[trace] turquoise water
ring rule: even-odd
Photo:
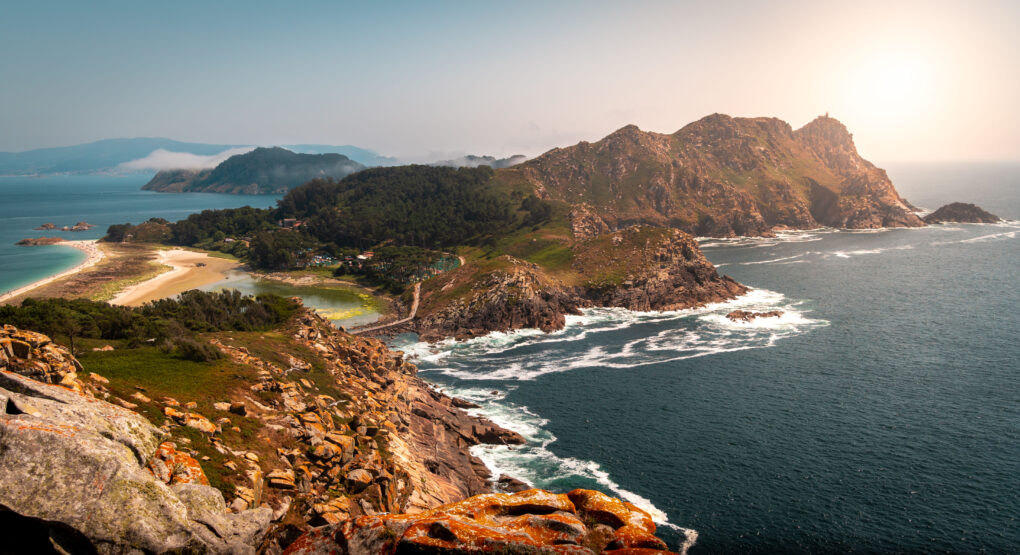
[[[375,322],[381,315],[381,308],[371,295],[356,289],[340,286],[297,286],[275,281],[254,278],[249,274],[242,272],[231,272],[225,280],[200,288],[209,291],[217,291],[225,289],[235,289],[244,294],[254,295],[267,293],[287,297],[300,296],[303,303],[338,325],[354,327]]]
[[[244,206],[269,207],[274,205],[280,195],[233,195],[202,193],[166,194],[139,190],[150,176],[59,176],[42,178],[0,177],[0,292],[5,292],[68,269],[84,260],[84,253],[71,248],[58,246],[34,247],[19,247],[14,244],[25,237],[58,236],[71,240],[101,238],[111,223],[138,223],[153,217],[161,217],[174,222],[200,210]],[[59,226],[74,224],[79,221],[86,221],[97,226],[91,230],[83,232],[37,231],[32,229],[48,221]]]
[[[945,225],[922,229],[864,232],[812,231],[771,239],[702,241],[703,252],[726,273],[755,289],[750,295],[724,305],[676,313],[644,313],[599,309],[569,319],[566,330],[548,335],[527,331],[429,347],[402,336],[395,344],[417,356],[423,376],[450,392],[482,404],[480,412],[525,435],[530,443],[520,449],[483,448],[476,451],[492,468],[559,491],[589,486],[616,494],[652,511],[671,546],[681,548],[696,533],[693,553],[1015,553],[1020,547],[1020,310],[1020,165],[894,166],[889,172],[907,199],[930,210],[947,201],[970,201],[1013,221],[996,225]],[[736,308],[786,311],[781,318],[740,325],[723,316]]]

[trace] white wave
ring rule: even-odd
[[[958,241],[960,243],[970,243],[1009,238],[1009,239],[1016,238],[1018,231],[1012,231],[1006,232],[985,235]]]
[[[772,259],[757,261],[739,263],[742,265],[754,265],[774,263],[779,262],[792,260],[800,258],[811,253],[803,253],[791,256]]]
[[[447,341],[428,346],[418,344],[401,347],[406,353],[427,352],[419,359],[437,367],[423,368],[422,372],[436,372],[463,380],[529,381],[546,374],[589,368],[629,369],[655,364],[753,348],[771,347],[778,339],[802,333],[828,322],[807,317],[799,303],[788,301],[782,294],[763,289],[751,289],[747,294],[732,300],[696,308],[664,312],[640,312],[617,308],[591,308],[576,316],[568,316],[564,329],[549,334],[535,333],[495,333],[461,342]],[[581,351],[565,346],[592,336],[622,330],[636,326],[648,328],[639,338],[626,341],[600,340]],[[736,309],[758,311],[783,310],[784,316],[778,319],[759,319],[748,325],[738,324],[725,318],[725,314]]]
[[[629,368],[741,350],[771,347],[783,338],[801,334],[829,322],[811,318],[801,302],[789,300],[780,293],[764,289],[751,289],[742,297],[697,308],[665,312],[641,312],[615,308],[592,308],[567,317],[564,329],[548,334],[530,330],[491,334],[461,342],[445,341],[430,345],[421,342],[395,346],[422,361],[422,376],[437,372],[457,379],[456,385],[447,386],[447,393],[481,405],[468,411],[522,434],[527,443],[521,446],[472,446],[472,453],[484,462],[494,476],[506,474],[536,487],[557,490],[567,481],[571,487],[587,483],[628,501],[650,513],[657,524],[676,530],[685,538],[679,548],[683,554],[697,540],[697,532],[671,524],[667,515],[648,499],[619,485],[598,462],[556,455],[549,446],[558,439],[546,428],[548,421],[525,407],[511,402],[508,396],[516,387],[513,382],[533,380],[545,374],[584,369],[595,372],[602,368]],[[757,319],[748,323],[733,322],[724,316],[734,309],[757,311],[783,310],[783,316]],[[579,351],[576,342],[600,334],[610,335],[592,342]],[[630,329],[625,338],[613,338],[612,333]]]
[[[696,542],[697,531],[677,526],[669,522],[668,515],[648,499],[622,487],[596,462],[570,457],[559,457],[549,447],[558,439],[545,428],[549,421],[531,412],[527,407],[482,398],[485,392],[482,388],[466,388],[452,387],[446,392],[458,397],[475,400],[481,404],[481,409],[472,409],[467,412],[484,417],[501,426],[519,433],[526,439],[527,444],[519,446],[475,445],[470,452],[482,460],[493,476],[509,475],[534,487],[557,490],[557,482],[568,479],[589,481],[600,489],[607,491],[641,508],[651,515],[656,524],[674,529],[685,537],[680,549],[682,554]]]

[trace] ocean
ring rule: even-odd
[[[614,309],[593,309],[569,319],[566,329],[549,335],[530,330],[428,346],[404,335],[393,343],[416,358],[422,376],[449,393],[480,403],[479,413],[523,434],[529,443],[519,448],[475,447],[490,468],[560,492],[577,487],[596,488],[624,498],[652,512],[670,546],[692,553],[1011,553],[1020,549],[1020,270],[1020,164],[919,164],[894,166],[888,171],[902,194],[917,206],[932,209],[951,201],[973,202],[1010,221],[991,225],[941,225],[927,228],[854,232],[819,230],[786,234],[776,239],[701,240],[704,252],[723,272],[754,288],[750,294],[729,303],[673,313],[637,313]],[[784,316],[741,325],[724,317],[735,308],[784,311]]]
[[[152,176],[137,175],[125,176],[88,175],[84,176],[20,177],[0,177],[0,294],[71,268],[84,260],[84,253],[72,248],[60,246],[19,247],[14,243],[28,237],[57,236],[72,240],[101,238],[111,224],[139,223],[153,217],[161,217],[174,222],[200,210],[248,206],[272,207],[282,195],[237,195],[202,193],[167,194],[139,190]],[[92,230],[80,232],[38,231],[33,229],[44,223],[54,223],[58,227],[75,225],[79,220],[97,225]]]

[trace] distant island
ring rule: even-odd
[[[281,194],[315,178],[342,178],[367,167],[339,154],[300,154],[279,147],[267,148],[257,148],[248,153],[232,156],[212,169],[200,170],[160,170],[142,189],[161,192],[207,192],[245,194]]]
[[[1001,221],[1001,218],[982,209],[973,204],[959,202],[955,202],[943,206],[932,213],[924,217],[924,221],[929,224],[944,223],[996,223]]]
[[[84,221],[80,221],[72,226],[65,225],[59,228],[54,223],[45,223],[33,229],[35,230],[40,231],[46,231],[55,230],[76,232],[87,231],[95,227],[94,225]]]

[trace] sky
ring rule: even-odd
[[[595,140],[627,124],[668,134],[710,113],[779,117],[797,128],[826,111],[848,126],[862,155],[874,161],[1020,159],[1020,1],[832,2],[605,2],[599,1],[431,2],[61,2],[0,0],[0,152],[68,145],[108,138],[143,136],[222,144],[351,144],[407,159],[464,153],[533,156],[553,147]]]

